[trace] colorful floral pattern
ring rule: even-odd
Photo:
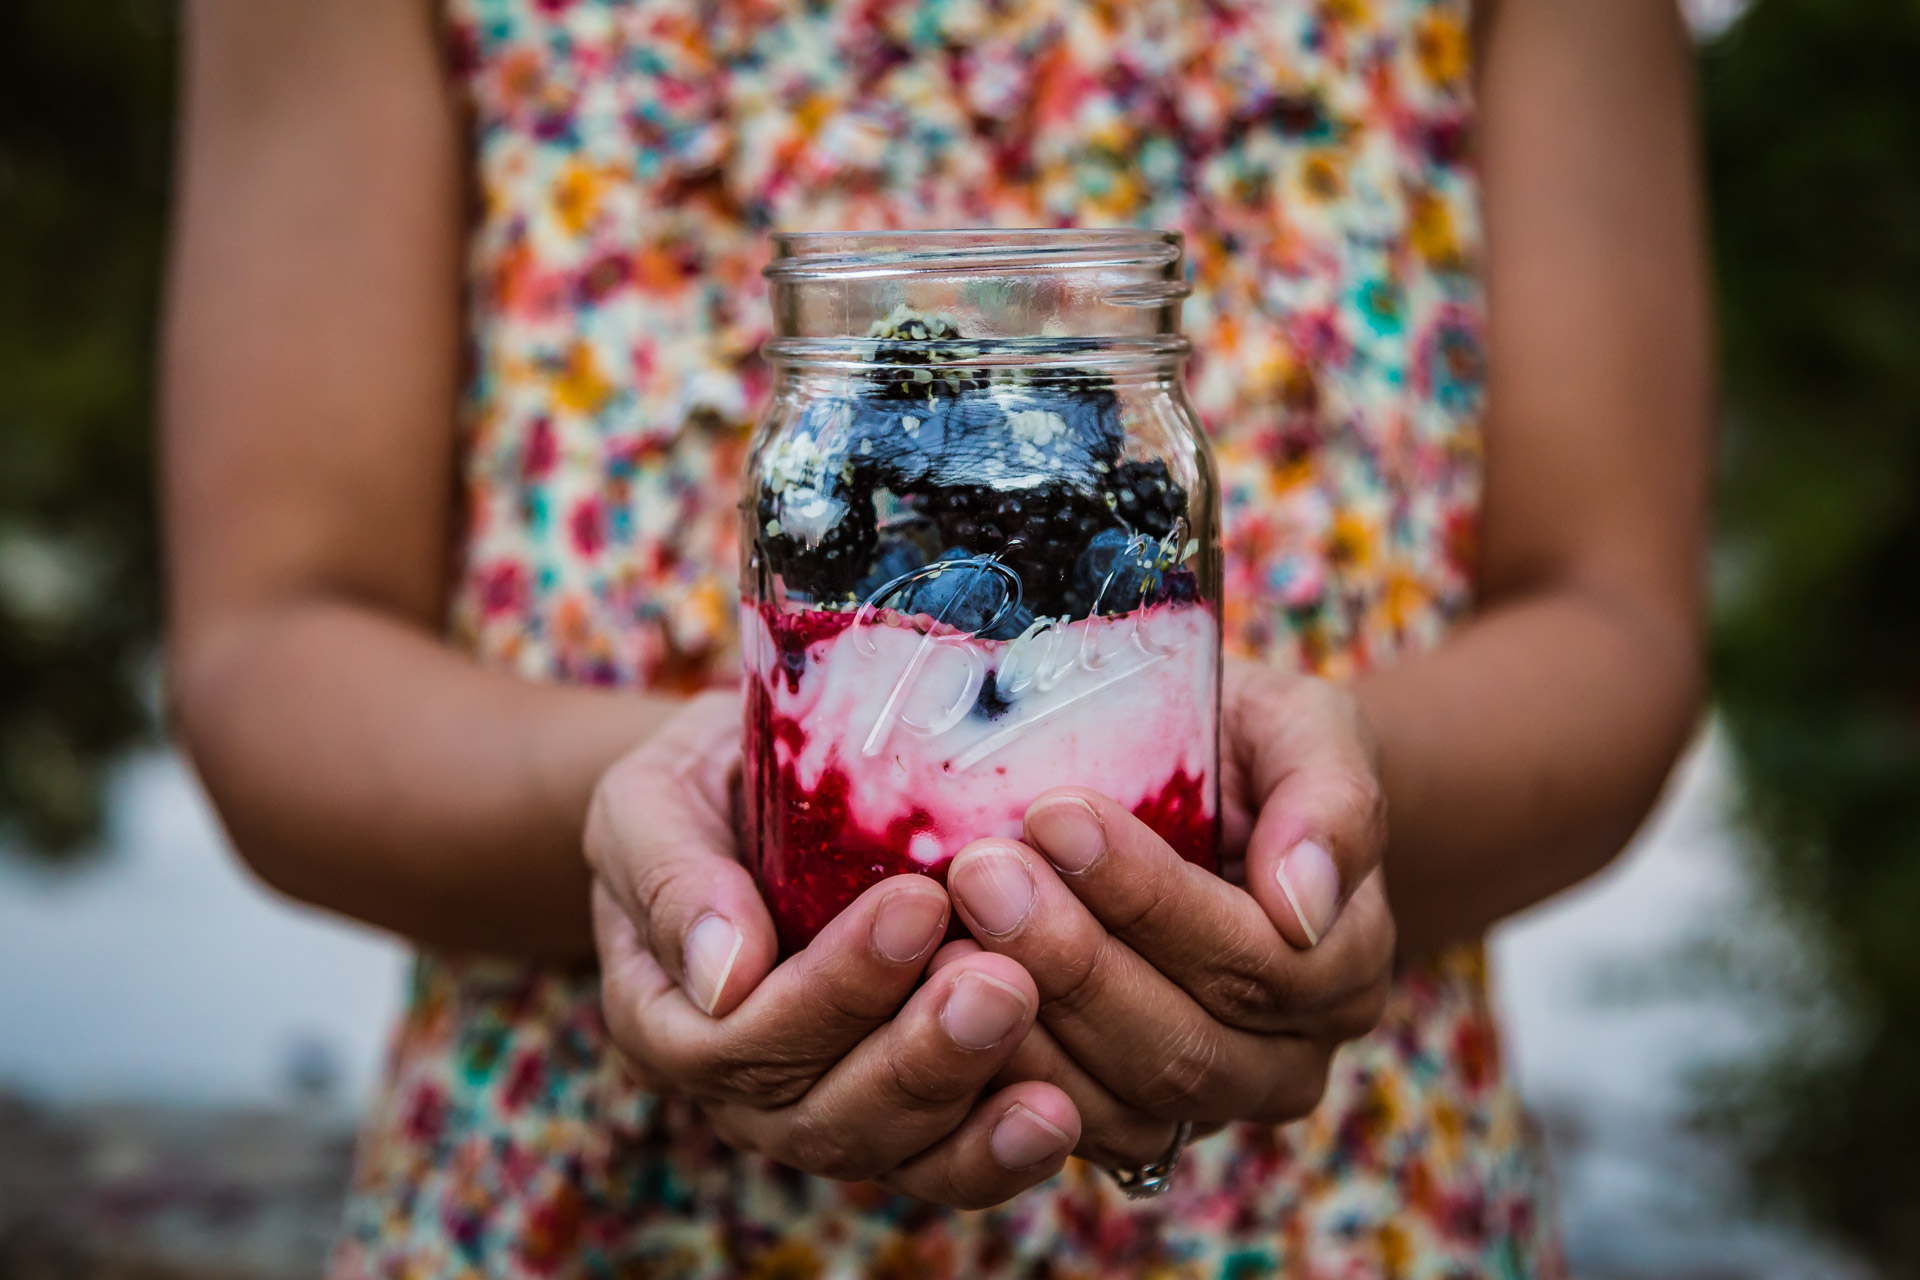
[[[467,519],[454,634],[485,661],[535,679],[684,689],[728,677],[734,660],[735,487],[747,429],[769,390],[755,351],[768,323],[761,277],[768,229],[1137,223],[1185,230],[1192,262],[1190,391],[1216,442],[1225,499],[1229,648],[1341,677],[1434,643],[1470,603],[1484,350],[1464,0],[451,0],[452,70],[472,107],[480,212],[469,255],[472,379],[465,450]],[[608,1052],[592,973],[423,955],[384,1093],[368,1122],[335,1273],[344,1276],[1540,1276],[1560,1273],[1537,1154],[1502,1073],[1477,950],[1404,974],[1380,1030],[1340,1052],[1326,1100],[1309,1120],[1281,1129],[1239,1125],[1196,1146],[1170,1199],[1134,1207],[1084,1165],[989,1214],[955,1214],[796,1174],[725,1149],[689,1108],[633,1090]]]

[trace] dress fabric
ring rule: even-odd
[[[446,11],[449,75],[470,109],[477,206],[468,257],[470,365],[463,457],[466,502],[453,635],[484,662],[535,680],[686,689],[725,678],[734,663],[736,474],[770,379],[754,353],[769,324],[761,275],[769,229],[1127,224],[1183,229],[1191,258],[1189,390],[1215,442],[1224,496],[1227,650],[1341,678],[1433,645],[1468,607],[1479,490],[1484,318],[1464,0],[455,0]],[[423,954],[381,1094],[368,1115],[333,1271],[339,1277],[1326,1277],[1553,1277],[1562,1271],[1540,1154],[1504,1074],[1477,947],[1404,972],[1379,1030],[1338,1053],[1324,1103],[1305,1121],[1279,1128],[1240,1124],[1194,1146],[1169,1197],[1136,1207],[1082,1163],[998,1210],[961,1214],[802,1175],[722,1146],[690,1106],[637,1092],[608,1051],[592,970]]]

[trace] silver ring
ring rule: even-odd
[[[1164,1154],[1153,1162],[1132,1169],[1111,1169],[1107,1171],[1124,1195],[1131,1200],[1151,1199],[1163,1195],[1171,1188],[1173,1176],[1181,1155],[1191,1138],[1194,1126],[1191,1122],[1178,1122],[1172,1142]]]

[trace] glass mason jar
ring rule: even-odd
[[[769,276],[776,335],[763,348],[778,381],[747,461],[742,498],[742,631],[746,684],[746,844],[786,954],[798,949],[868,886],[901,871],[943,875],[952,856],[975,838],[1022,835],[1025,806],[1050,786],[1088,785],[1131,809],[1186,858],[1212,869],[1217,848],[1221,561],[1217,481],[1208,446],[1180,379],[1188,345],[1178,328],[1185,283],[1181,236],[1157,231],[1030,230],[776,235]]]

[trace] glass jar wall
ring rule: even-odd
[[[901,871],[939,875],[963,845],[986,836],[1020,836],[1025,806],[1053,785],[1089,785],[1129,807],[1191,861],[1213,867],[1218,824],[1219,508],[1211,456],[1179,378],[1188,345],[1177,329],[1184,282],[1180,237],[1141,230],[778,235],[769,272],[777,335],[764,349],[778,382],[744,475],[742,617],[747,686],[746,839],[785,952],[796,950],[868,886]]]

